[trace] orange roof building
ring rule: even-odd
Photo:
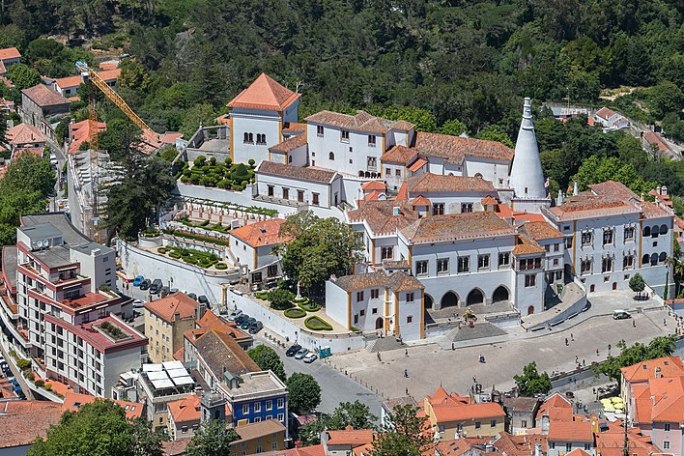
[[[278,256],[274,250],[277,246],[291,241],[291,236],[281,234],[281,227],[285,223],[285,219],[274,218],[252,223],[230,231],[230,249],[240,265],[246,266],[250,274],[251,282],[258,282],[279,277],[281,273]]]
[[[264,73],[262,73],[256,80],[229,102],[227,106],[232,109],[238,108],[247,109],[282,112],[300,98],[301,94],[293,92],[280,84]]]
[[[0,453],[15,454],[26,454],[26,448],[38,438],[45,438],[50,427],[59,424],[64,410],[62,404],[44,401],[7,401],[0,403],[0,441]]]
[[[69,153],[77,153],[83,143],[91,143],[94,137],[100,133],[106,130],[106,123],[87,119],[80,122],[74,123],[69,125],[69,133],[71,140],[69,147]]]
[[[352,426],[348,426],[342,430],[336,430],[324,431],[321,436],[321,443],[324,448],[325,454],[349,454],[350,451],[356,454],[358,449],[369,446],[373,443],[375,436],[375,431],[368,429],[363,429],[355,430]]]
[[[171,440],[176,440],[190,438],[194,435],[194,431],[199,427],[201,419],[201,397],[197,394],[192,394],[182,399],[167,403],[168,417],[168,430]],[[225,408],[226,420],[228,423],[232,422],[232,410],[227,402]]]
[[[63,406],[65,410],[77,412],[82,405],[92,403],[96,400],[104,400],[90,395],[76,393],[72,391],[68,391],[64,397],[64,401]],[[133,420],[142,417],[144,405],[140,403],[118,400],[113,401],[124,409],[127,418]]]
[[[150,360],[154,363],[160,363],[166,361],[172,361],[174,353],[184,346],[184,332],[194,329],[197,315],[199,311],[197,302],[183,293],[178,292],[160,299],[146,303],[144,308],[145,324],[146,333],[150,335],[149,340],[148,353]]]
[[[15,47],[6,48],[0,49],[0,62],[6,65],[13,63],[18,63],[22,56],[19,50]]]

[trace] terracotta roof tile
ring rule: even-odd
[[[352,448],[368,444],[373,442],[375,432],[371,429],[353,429],[350,425],[348,427],[342,430],[333,430],[327,431],[329,437],[328,441],[328,445],[345,446],[351,446]]]
[[[50,427],[59,423],[64,410],[61,404],[43,401],[7,401],[0,404],[0,438],[0,448],[9,448],[29,445],[38,437],[45,438]]]
[[[481,200],[481,203],[483,206],[496,205],[499,203],[497,199],[491,196],[487,196]]]
[[[186,450],[192,439],[191,436],[187,438],[182,438],[175,440],[166,440],[162,442],[163,455],[167,456],[183,456],[186,454]]]
[[[591,422],[587,421],[557,421],[551,420],[549,426],[548,440],[554,442],[576,442],[593,443],[593,432]]]
[[[381,155],[381,161],[384,163],[397,163],[405,165],[409,165],[411,163],[416,159],[417,155],[417,151],[411,148],[399,145],[395,145]]]
[[[55,91],[42,84],[39,84],[35,86],[21,91],[25,95],[39,106],[44,107],[60,105],[68,105],[69,101],[64,97]]]
[[[177,292],[160,299],[145,303],[145,308],[162,319],[167,322],[172,322],[175,314],[179,314],[179,319],[195,319],[198,303],[193,299],[181,292]]]
[[[572,404],[558,393],[554,393],[552,396],[545,400],[543,404],[539,408],[536,415],[536,420],[540,420],[544,415],[548,416],[551,421],[572,421],[573,417],[573,413]]]
[[[253,247],[258,247],[270,245],[278,245],[290,241],[292,237],[286,236],[280,236],[280,230],[282,225],[287,220],[275,218],[276,219],[269,219],[246,225],[236,229],[231,230],[229,234]]]
[[[54,85],[55,84],[64,90],[69,88],[78,87],[83,81],[81,75],[73,75],[68,77],[58,78],[53,81]]]
[[[173,418],[174,423],[178,426],[181,423],[199,423],[201,417],[200,413],[201,409],[200,403],[201,397],[197,394],[191,394],[184,398],[167,404],[168,411]],[[228,403],[226,403],[225,408],[227,417],[232,416],[232,412]]]
[[[83,121],[69,125],[69,128],[72,140],[69,146],[69,152],[74,154],[78,152],[82,143],[86,142],[90,143],[97,134],[106,130],[106,123],[87,119]]]
[[[595,116],[600,117],[607,120],[608,119],[617,114],[616,112],[607,107],[602,107],[602,108],[597,111],[596,110]]]
[[[94,396],[76,393],[72,391],[68,391],[64,398],[63,408],[70,411],[77,412],[81,405],[95,402],[95,400],[104,400],[101,398],[97,398]],[[141,418],[144,406],[144,405],[140,403],[119,400],[115,400],[115,402],[125,410],[127,419],[132,419]]]
[[[337,174],[336,172],[320,168],[312,167],[301,167],[283,164],[267,161],[263,161],[259,166],[257,170],[257,174],[265,174],[286,177],[298,180],[322,183],[330,183]]]
[[[272,111],[282,111],[299,99],[301,95],[286,88],[264,73],[262,73],[254,82],[229,102],[227,107],[234,108],[241,108]]]
[[[347,216],[351,222],[366,222],[374,234],[390,233],[394,233],[397,229],[401,229],[418,219],[418,214],[410,203],[404,200],[378,200],[374,201],[360,201],[358,209],[347,211]]]
[[[639,196],[623,184],[615,181],[606,181],[601,183],[588,185],[593,194],[613,197],[617,199],[622,199],[626,200],[633,199],[638,200]]]
[[[366,182],[361,185],[361,189],[365,192],[370,191],[383,191],[383,193],[386,189],[386,186],[385,182],[381,181],[373,180],[375,181],[370,181]]]
[[[12,59],[21,58],[21,54],[17,48],[15,47],[9,47],[11,48],[6,48],[0,49],[0,61],[2,61]]]
[[[396,122],[373,116],[365,112],[360,110],[354,115],[343,114],[324,110],[307,117],[305,120],[310,123],[350,130],[371,133],[384,134],[393,128]]]
[[[425,288],[418,279],[403,272],[395,272],[389,275],[381,271],[376,272],[350,275],[337,278],[335,284],[346,291],[351,292],[371,288],[387,288],[392,291],[397,292],[417,290]]]
[[[37,158],[41,158],[44,153],[44,147],[24,147],[22,148],[16,148],[11,157],[11,160],[16,160],[25,155],[31,155]]]
[[[600,217],[615,215],[622,215],[639,213],[640,209],[629,202],[602,195],[580,194],[572,197],[559,206],[551,208],[550,212],[560,220],[573,220],[585,218]]]
[[[655,377],[655,372],[656,368],[660,368],[660,374],[665,378],[684,377],[684,364],[679,356],[667,356],[638,363],[621,369],[621,374],[628,383],[632,383],[645,382]]]
[[[432,156],[439,157],[453,163],[462,163],[466,156],[503,161],[511,161],[515,152],[510,148],[501,143],[494,141],[482,140],[471,138],[464,138],[436,133],[416,132],[414,147],[421,153],[429,157]]]
[[[427,198],[422,195],[420,195],[410,200],[410,204],[415,207],[430,207],[431,205],[431,201]]]
[[[514,236],[516,232],[512,226],[491,212],[474,212],[468,213],[433,216],[417,220],[400,231],[408,239],[410,243],[415,244],[461,240],[482,238],[503,235]]]
[[[535,241],[529,238],[523,234],[519,234],[516,239],[516,244],[512,251],[514,255],[541,254],[545,252],[545,248],[541,246]]]
[[[501,455],[505,454],[509,456],[530,456],[535,454],[535,447],[538,442],[541,446],[542,454],[547,454],[548,446],[548,439],[546,435],[535,434],[517,435],[513,436],[505,432],[502,432],[494,443],[495,448]]]
[[[231,443],[232,446],[236,446],[240,444],[241,441],[253,440],[278,433],[285,433],[285,426],[277,420],[269,419],[260,422],[247,424],[236,427],[235,430],[240,437],[240,439]]]
[[[542,240],[563,238],[563,234],[546,221],[531,221],[523,224],[521,228],[522,231],[533,240]]]
[[[37,143],[44,143],[46,139],[42,132],[37,128],[31,125],[24,123],[22,123],[11,128],[6,131],[6,138],[8,143],[14,146],[20,146],[24,144]]]
[[[282,133],[285,134],[304,133],[306,130],[306,123],[294,122],[284,122],[282,130]]]
[[[437,423],[477,420],[480,419],[501,418],[505,418],[505,413],[500,404],[491,402],[462,404],[451,402],[446,402],[441,404],[433,403],[432,407]]]
[[[418,171],[425,166],[428,162],[428,161],[422,158],[418,158],[414,163],[410,165],[408,169],[412,172],[414,173]]]
[[[261,370],[242,347],[230,336],[224,333],[220,333],[215,331],[210,331],[205,334],[192,343],[209,368],[217,378],[222,379],[223,377],[224,369],[234,375],[243,375],[250,372],[257,372]]]
[[[643,135],[644,140],[650,145],[655,145],[658,149],[658,150],[662,152],[666,152],[670,151],[670,147],[667,144],[659,134],[649,130],[646,130]]]
[[[102,79],[108,82],[115,81],[119,78],[121,73],[121,69],[117,68],[110,68],[112,69],[108,69],[102,70],[97,72],[97,75]]]
[[[307,145],[307,140],[306,135],[301,134],[286,139],[282,142],[269,148],[270,151],[275,152],[288,153],[293,151],[299,148]]]
[[[393,130],[403,131],[407,132],[414,129],[415,125],[407,121],[403,120],[398,120],[393,126]]]
[[[652,218],[666,218],[674,216],[672,213],[665,209],[652,202],[645,201],[641,203],[642,213],[643,218],[649,219]]]
[[[485,180],[480,178],[459,176],[444,175],[429,173],[424,173],[417,176],[413,176],[408,179],[409,194],[444,193],[493,193],[495,190],[491,182]]]

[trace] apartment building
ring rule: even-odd
[[[198,302],[181,292],[177,292],[160,299],[145,303],[144,309],[145,331],[149,339],[149,346],[148,353],[150,361],[154,363],[160,363],[173,360],[174,353],[183,347],[183,336],[186,331],[194,329],[196,320],[200,317]]]

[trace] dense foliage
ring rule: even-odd
[[[524,366],[522,374],[513,376],[520,396],[531,397],[540,394],[545,394],[549,392],[552,386],[549,376],[546,372],[539,373],[535,361]]]
[[[258,365],[260,369],[267,370],[271,370],[278,378],[284,382],[287,380],[283,363],[277,353],[271,348],[262,344],[248,350],[248,354],[253,361]]]
[[[289,405],[289,409],[297,413],[309,413],[314,411],[321,401],[321,390],[319,385],[314,378],[314,377],[308,374],[296,372],[291,375],[287,380],[288,397]]]
[[[106,455],[115,456],[159,456],[163,454],[161,444],[163,438],[161,434],[153,433],[148,424],[143,421],[127,421],[124,409],[112,401],[98,400],[93,403],[82,405],[77,413],[65,412],[58,425],[49,429],[45,439],[40,438],[30,447],[29,456],[50,456],[58,454],[67,454],[75,456]]]
[[[395,407],[388,417],[389,426],[381,432],[373,443],[373,447],[370,453],[371,456],[420,456],[426,453],[427,447],[432,441],[432,432],[429,422],[426,417],[422,415],[417,415],[418,408],[408,405]]]
[[[320,434],[325,430],[342,430],[350,426],[354,429],[375,429],[377,426],[377,417],[372,415],[368,406],[358,401],[340,403],[331,415],[323,414],[313,421],[300,428],[298,434],[299,439],[305,445],[316,445],[320,443]]]
[[[638,342],[628,347],[623,340],[616,345],[621,350],[619,355],[615,356],[610,356],[603,362],[598,364],[594,364],[593,369],[595,375],[604,374],[620,385],[621,372],[620,369],[646,360],[658,358],[672,354],[676,347],[675,343],[676,339],[675,336],[659,336],[650,341],[648,346]]]
[[[224,456],[230,454],[230,443],[240,438],[234,428],[227,428],[226,423],[220,420],[211,420],[201,424],[189,443],[185,454],[188,456]]]

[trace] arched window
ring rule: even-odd
[[[292,157],[290,154],[288,157],[288,163],[292,163]]]
[[[248,143],[250,142],[249,139],[249,133],[245,132],[243,137],[243,141],[244,143]]]
[[[657,253],[653,253],[650,258],[650,262],[652,266],[653,266],[657,265],[659,256],[658,255]]]
[[[662,263],[666,262],[667,258],[667,253],[665,252],[661,252],[659,256],[659,257],[658,261]]]
[[[650,236],[651,235],[651,231],[650,227],[647,226],[643,228],[643,236],[646,237]]]
[[[644,254],[642,258],[642,265],[645,266],[649,264],[650,258],[648,254]]]
[[[248,135],[249,141],[247,142],[252,143],[254,142],[253,133],[249,133]]]
[[[335,159],[334,153],[333,152],[329,152],[329,160],[330,160],[334,161]]]
[[[663,235],[667,234],[668,230],[668,226],[664,224],[660,226],[660,234]]]
[[[655,225],[651,228],[651,234],[652,238],[657,238],[659,235],[659,226]]]
[[[484,176],[480,173],[477,173],[473,176],[476,178],[482,179],[483,177]]]

